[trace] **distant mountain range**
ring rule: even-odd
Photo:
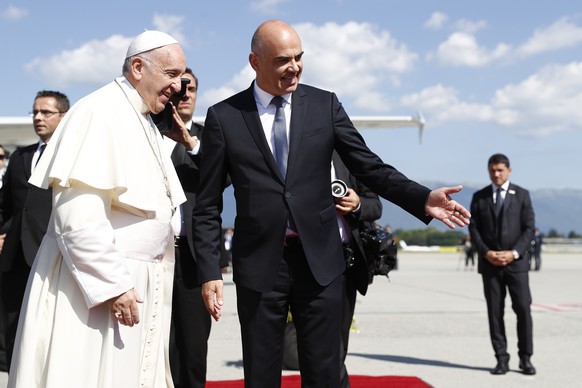
[[[539,190],[529,190],[535,212],[536,224],[540,231],[547,234],[550,229],[555,229],[558,233],[566,235],[571,231],[582,233],[582,190],[562,189],[543,189]],[[402,229],[406,230],[423,228],[424,224],[398,207],[382,199],[383,213],[379,223],[383,225],[390,224],[393,229]],[[478,186],[465,185],[461,192],[452,197],[469,210],[472,195],[486,185]],[[454,186],[449,183],[437,182],[420,182],[428,187],[433,188]],[[448,229],[445,225],[439,222],[432,221],[429,226],[442,230]]]
[[[530,190],[536,218],[536,224],[541,232],[547,234],[550,229],[555,229],[558,233],[566,235],[571,231],[582,233],[582,190],[562,189],[543,189],[539,190]],[[382,225],[390,224],[393,230],[398,229],[408,230],[425,228],[424,224],[417,219],[391,203],[382,199],[383,213],[378,223]],[[235,208],[232,188],[228,187],[225,192],[224,198],[223,225],[230,226],[234,225]],[[464,206],[469,209],[473,194],[485,185],[477,186],[464,185],[464,189],[459,193],[454,195],[454,199]],[[435,182],[419,182],[431,188],[453,186],[453,184],[433,181]],[[437,221],[433,221],[428,225],[444,231],[448,229],[445,225]]]

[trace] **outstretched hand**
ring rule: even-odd
[[[462,227],[469,224],[471,215],[469,211],[451,198],[450,195],[460,192],[464,188],[461,185],[453,187],[443,187],[430,192],[425,205],[425,213],[428,215],[441,221],[451,229],[455,229],[455,224]]]

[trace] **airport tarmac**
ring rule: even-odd
[[[532,291],[535,353],[531,360],[538,372],[535,376],[525,376],[518,371],[517,345],[515,317],[508,296],[505,317],[510,357],[510,373],[500,376],[493,376],[488,372],[496,363],[489,339],[486,313],[481,279],[474,269],[465,270],[462,253],[423,253],[399,252],[400,261],[398,270],[391,273],[390,279],[376,277],[366,297],[358,296],[355,315],[358,332],[351,333],[349,352],[346,363],[350,374],[417,376],[432,387],[495,388],[574,388],[582,385],[582,253],[547,253],[543,255],[541,272],[530,272],[530,283]],[[210,339],[208,361],[208,380],[239,379],[243,378],[239,328],[236,310],[234,285],[230,274],[225,274],[225,304],[223,316],[219,322],[214,323]],[[6,387],[6,373],[0,374],[0,388]],[[298,371],[284,371],[283,374],[294,374]]]

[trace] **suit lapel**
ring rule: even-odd
[[[244,93],[243,105],[241,110],[243,118],[250,133],[267,163],[283,184],[285,181],[279,170],[264,133],[260,119],[257,110],[253,90],[253,85]],[[292,99],[289,141],[289,151],[287,167],[287,175],[292,174],[295,159],[299,153],[300,142],[303,128],[301,124],[304,120],[306,114],[307,104],[307,97],[303,89],[300,84],[298,88],[293,94]]]
[[[306,115],[307,105],[307,97],[303,88],[299,85],[296,91],[292,94],[291,117],[290,124],[289,147],[289,151],[287,169],[287,175],[292,174],[294,169],[295,161],[300,152],[299,148],[300,146],[303,128],[302,124],[304,121]]]
[[[185,147],[180,144],[181,143],[176,143],[171,154],[171,159],[174,165],[175,166],[179,165],[183,160],[185,155]]]
[[[21,152],[24,167],[24,171],[26,179],[27,180],[30,178],[32,169],[32,160],[38,144],[34,144],[27,147]]]
[[[493,201],[493,190],[491,186],[490,185],[486,193],[485,201],[492,217],[494,218],[492,219],[496,219],[495,209],[495,205]]]
[[[265,136],[257,109],[253,89],[254,82],[250,88],[249,87],[243,95],[241,103],[242,105],[240,110],[247,128],[270,169],[271,169],[283,184],[284,180],[280,172]]]
[[[506,193],[502,209],[501,208],[502,217],[509,213],[508,212],[512,205],[514,199],[515,193],[515,188],[510,184]]]
[[[201,128],[193,122],[191,126],[190,131],[189,131],[191,136],[195,136],[199,138],[200,138],[200,136]]]

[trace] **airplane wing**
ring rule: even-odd
[[[419,111],[416,116],[350,116],[350,118],[355,127],[360,130],[365,129],[389,129],[393,128],[416,127],[419,129],[419,142],[422,143],[422,136],[425,125],[426,124],[425,119],[421,112]],[[205,117],[201,116],[194,116],[193,121],[203,126]]]
[[[27,116],[0,116],[0,144],[7,148],[14,148],[31,144],[37,142],[38,138],[33,129],[31,117]],[[425,119],[419,111],[417,116],[351,116],[350,118],[356,128],[360,130],[369,129],[384,129],[410,127],[417,127],[419,130],[419,143],[422,139],[422,135],[425,124]],[[205,116],[194,116],[193,121],[202,125],[204,124]]]
[[[399,242],[399,246],[402,251],[417,252],[437,252],[441,251],[441,246],[433,245],[429,246],[411,245],[406,244],[405,240],[400,240]]]
[[[0,144],[7,148],[11,146],[17,147],[32,144],[38,141],[38,137],[33,129],[32,118],[28,116],[8,117],[4,117],[0,116]]]
[[[419,111],[416,116],[354,116],[350,117],[355,127],[360,130],[363,129],[386,129],[393,128],[414,127],[418,127],[419,131],[419,143],[422,143],[422,135],[426,123],[423,115]]]

